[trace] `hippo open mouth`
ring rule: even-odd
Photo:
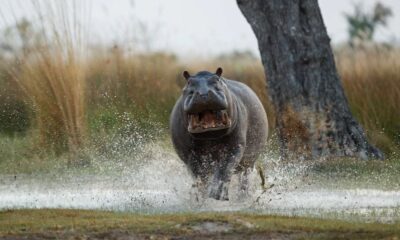
[[[189,125],[188,126],[188,131],[191,133],[200,133],[225,129],[231,127],[232,122],[228,114],[227,110],[219,110],[215,111],[211,110],[207,110],[199,113],[194,113],[188,114]]]

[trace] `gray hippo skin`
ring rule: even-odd
[[[179,156],[205,188],[209,197],[219,200],[229,200],[228,189],[231,178],[234,173],[240,174],[240,187],[245,192],[247,188],[247,174],[253,167],[261,151],[265,148],[268,132],[268,126],[267,117],[262,105],[256,95],[249,87],[242,83],[221,77],[222,69],[218,68],[215,74],[205,71],[200,72],[192,77],[186,70],[183,74],[187,81],[181,96],[176,103],[170,118],[170,126],[173,144]]]

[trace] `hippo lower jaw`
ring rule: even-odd
[[[232,124],[232,122],[228,114],[227,110],[208,110],[198,113],[192,113],[188,114],[188,131],[191,133],[201,133],[220,130],[230,128]]]

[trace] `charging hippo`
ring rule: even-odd
[[[170,118],[170,126],[173,144],[179,156],[188,167],[196,178],[200,180],[209,197],[219,200],[229,200],[228,189],[231,178],[234,173],[239,175],[241,190],[245,191],[248,185],[247,174],[254,166],[256,160],[266,144],[268,129],[267,117],[262,105],[256,95],[249,87],[242,83],[221,77],[222,69],[218,68],[215,73],[202,71],[193,76],[184,70],[183,75],[187,81],[181,96],[176,103]]]

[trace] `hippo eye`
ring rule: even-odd
[[[209,82],[210,85],[215,86],[219,83],[215,80],[213,80]]]

